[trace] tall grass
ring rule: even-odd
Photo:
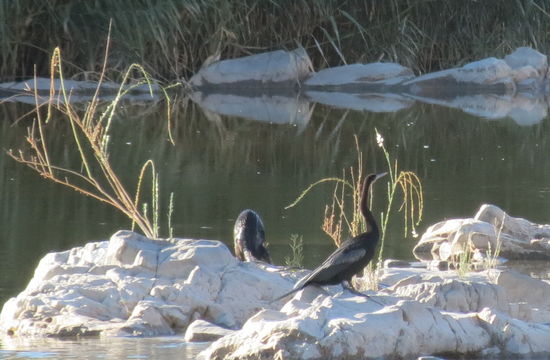
[[[322,229],[332,240],[336,246],[340,246],[345,237],[352,237],[366,231],[366,224],[360,210],[361,196],[361,189],[365,176],[363,167],[364,161],[357,136],[355,137],[356,147],[356,165],[342,171],[342,178],[333,177],[321,179],[307,187],[287,209],[295,206],[315,187],[323,183],[331,182],[335,183],[331,204],[326,206],[323,220]],[[365,276],[361,281],[360,288],[376,288],[377,283],[376,270],[380,265],[382,261],[390,215],[394,208],[394,201],[399,188],[402,193],[402,201],[399,211],[403,211],[404,217],[405,238],[410,227],[413,232],[422,219],[423,207],[423,192],[421,182],[415,172],[399,170],[397,160],[393,160],[383,144],[384,140],[375,128],[377,146],[383,151],[389,176],[387,183],[386,211],[381,213],[381,237],[376,264],[371,262],[367,268]],[[371,209],[373,196],[371,194],[370,201]],[[351,198],[351,205],[347,200]],[[370,190],[373,195],[374,190]]]
[[[3,1],[0,5],[0,72],[1,78],[30,77],[34,75],[33,64],[37,64],[37,74],[47,76],[49,67],[49,55],[56,46],[61,45],[65,59],[69,65],[67,76],[95,77],[101,70],[101,55],[105,45],[96,40],[106,38],[109,19],[114,20],[113,40],[116,51],[110,55],[108,77],[124,72],[132,63],[139,63],[156,78],[172,79],[182,77],[187,78],[197,71],[206,59],[232,58],[273,49],[294,48],[298,43],[305,47],[317,68],[355,62],[394,61],[410,67],[419,72],[427,72],[457,65],[487,56],[501,56],[518,46],[529,45],[547,53],[550,49],[550,2],[542,0],[501,1],[497,0],[440,0],[336,1],[276,0],[272,1],[250,0],[237,1],[217,0],[99,0],[95,1],[30,0],[26,1]]]
[[[26,139],[28,147],[8,151],[8,155],[17,161],[26,165],[48,180],[65,186],[85,195],[110,205],[122,212],[149,238],[159,238],[159,187],[158,174],[155,170],[153,161],[149,160],[144,164],[138,179],[135,196],[131,196],[127,186],[121,180],[110,160],[109,148],[111,141],[110,129],[120,102],[124,95],[134,87],[124,85],[131,71],[138,70],[143,74],[144,82],[150,85],[149,77],[140,65],[132,65],[125,75],[124,80],[115,99],[101,111],[99,94],[107,62],[103,62],[104,69],[101,73],[95,94],[84,111],[77,110],[70,102],[71,93],[65,89],[61,50],[56,47],[51,58],[51,81],[49,98],[43,103],[34,85],[36,104],[33,123],[28,129]],[[49,147],[53,140],[58,140],[59,135],[52,131],[52,121],[54,113],[69,123],[70,135],[64,140],[73,142],[69,150],[78,155],[79,163],[71,166],[60,165],[62,159],[52,157]],[[151,168],[151,192],[150,203],[142,203],[140,193],[147,168]],[[59,76],[61,88],[57,91],[54,86],[55,76]],[[105,59],[107,59],[109,46],[107,45]],[[134,86],[143,84],[138,82]],[[107,44],[110,39],[108,35]]]

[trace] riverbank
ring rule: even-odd
[[[516,47],[530,45],[543,52],[550,52],[549,23],[550,4],[545,2],[521,1],[510,2],[469,0],[465,2],[441,0],[431,2],[396,0],[384,2],[354,0],[350,1],[293,2],[291,6],[280,1],[260,2],[252,0],[233,2],[223,0],[191,1],[168,0],[160,2],[137,3],[126,1],[49,1],[46,7],[42,1],[30,1],[24,7],[14,1],[1,4],[0,30],[4,35],[0,44],[0,78],[4,81],[33,77],[35,63],[38,76],[49,76],[51,50],[61,45],[68,76],[75,76],[79,79],[94,79],[94,74],[100,71],[109,21],[113,20],[112,49],[109,58],[110,77],[115,79],[133,63],[140,63],[157,79],[172,80],[178,78],[188,79],[207,61],[219,58],[229,59],[276,49],[293,49],[298,43],[308,51],[316,69],[358,62],[397,62],[419,73],[426,73],[463,65],[464,63],[489,56],[501,57]]]

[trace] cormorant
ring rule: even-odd
[[[236,257],[243,261],[263,261],[271,264],[271,259],[267,250],[264,245],[265,239],[265,233],[263,224],[261,218],[254,210],[246,209],[239,214],[234,226],[234,247]]]
[[[360,272],[370,262],[374,255],[379,238],[379,230],[374,217],[368,207],[368,198],[370,186],[379,178],[387,174],[385,173],[368,175],[363,183],[360,207],[361,212],[366,221],[367,231],[343,242],[319,267],[296,283],[293,290],[277,298],[273,302],[277,301],[304,288],[309,285],[334,285],[342,283],[343,287],[357,294],[365,296],[365,295],[353,289],[350,282],[353,276]]]

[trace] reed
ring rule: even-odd
[[[7,154],[17,161],[28,166],[44,178],[72,189],[80,193],[110,205],[123,213],[149,238],[159,238],[159,187],[158,174],[155,170],[153,161],[149,160],[144,164],[138,179],[136,193],[133,199],[110,160],[109,146],[111,141],[110,129],[121,99],[134,87],[125,85],[130,73],[136,70],[142,71],[144,81],[134,84],[138,86],[145,83],[151,86],[148,74],[138,65],[132,65],[124,76],[124,80],[114,100],[103,108],[100,104],[99,93],[107,64],[105,60],[95,94],[83,112],[75,108],[70,101],[71,94],[65,89],[61,50],[56,47],[51,58],[51,81],[49,97],[44,103],[35,89],[34,95],[36,100],[33,123],[28,129],[26,139],[28,146],[17,151],[9,150]],[[67,121],[70,134],[67,141],[73,141],[69,150],[78,156],[78,164],[63,166],[61,158],[53,157],[48,145],[59,137],[52,129],[54,114]],[[145,171],[151,168],[151,198],[150,205],[139,202]],[[59,76],[61,87],[57,93],[54,85],[55,76]],[[107,44],[105,58],[107,60],[109,47]],[[110,42],[109,35],[106,43]]]
[[[110,56],[108,77],[120,75],[133,63],[143,64],[147,72],[160,79],[189,78],[207,59],[232,58],[274,49],[290,49],[299,44],[305,47],[312,59],[316,69],[354,62],[395,61],[423,73],[459,65],[469,61],[489,56],[501,56],[518,46],[530,45],[546,53],[550,48],[550,2],[541,0],[502,1],[498,0],[437,0],[433,1],[415,0],[362,1],[358,0],[291,1],[287,0],[264,1],[256,0],[231,1],[223,0],[101,0],[95,1],[30,0],[26,1],[5,1],[0,4],[0,74],[3,78],[30,77],[34,75],[33,64],[37,64],[37,75],[48,76],[49,55],[54,48],[61,44],[66,62],[70,64],[67,75],[94,79],[101,71],[101,56],[105,46],[96,39],[106,38],[109,20],[114,22],[113,41],[117,51]]]

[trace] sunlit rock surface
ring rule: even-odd
[[[240,86],[250,86],[254,87],[263,86],[292,86],[309,74],[312,68],[311,61],[303,48],[299,48],[289,52],[281,50],[253,55],[235,59],[222,60],[202,68],[199,72],[192,77],[189,82],[194,87],[200,88],[205,87],[222,87],[226,85],[233,87]]]
[[[466,219],[453,219],[440,222],[428,228],[413,251],[417,258],[425,260],[447,260],[461,255],[467,246],[472,246],[474,255],[478,255],[481,260],[495,254],[498,248],[499,255],[509,259],[550,259],[550,225],[539,225],[524,219],[511,217],[498,207],[486,204],[481,206],[474,218]]]
[[[318,359],[379,358],[445,354],[541,355],[550,351],[550,284],[510,271],[491,270],[461,278],[453,270],[445,272],[414,268],[386,268],[380,275],[380,281],[389,286],[376,293],[369,291],[370,299],[343,291],[341,286],[309,287],[274,304],[270,301],[289,290],[306,271],[290,271],[270,265],[239,262],[222,243],[217,241],[176,239],[152,240],[128,231],[119,231],[108,241],[92,243],[63,252],[47,254],[40,262],[33,278],[22,293],[6,302],[0,315],[0,335],[13,339],[28,336],[149,336],[183,334],[188,341],[209,341],[219,338],[200,356],[213,359]],[[527,221],[502,226],[509,233],[520,233],[530,226]],[[495,217],[490,210],[479,214],[480,219]]]
[[[396,85],[414,77],[412,70],[399,64],[391,63],[382,63],[359,64],[354,64],[335,67],[324,69],[312,75],[304,83],[305,87],[326,88],[336,88],[341,90],[350,89],[356,90],[374,85],[377,87],[384,85]]]
[[[249,319],[240,330],[218,340],[200,355],[204,359],[340,359],[412,358],[419,355],[448,354],[455,356],[479,356],[540,355],[550,353],[550,292],[550,284],[517,273],[492,270],[460,278],[453,272],[428,272],[422,269],[385,269],[380,281],[391,286],[368,299],[329,288],[327,292],[313,287],[307,288],[297,294],[278,310],[268,309],[261,311]],[[522,293],[532,293],[526,297]]]
[[[168,335],[185,331],[189,324],[196,319],[203,319],[226,328],[238,328],[252,315],[267,305],[274,295],[289,290],[293,284],[292,277],[284,277],[273,267],[238,261],[223,243],[216,241],[175,239],[165,240],[152,240],[128,231],[119,231],[108,241],[92,243],[63,252],[47,254],[40,262],[32,279],[24,291],[4,304],[0,317],[0,333],[16,336],[145,335]]]

